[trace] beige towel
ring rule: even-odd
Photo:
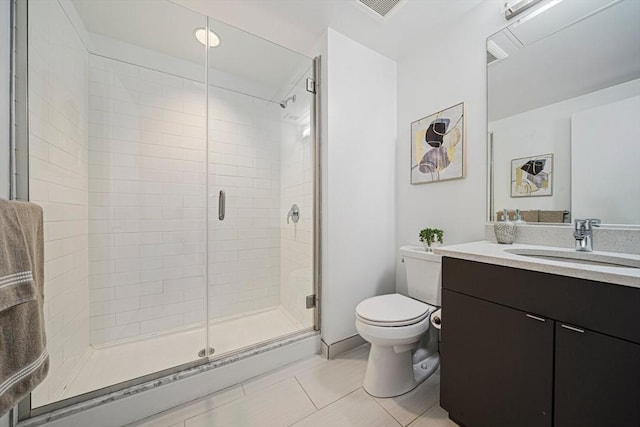
[[[43,304],[44,261],[43,220],[42,209],[34,203],[0,200],[0,416],[6,413],[41,382],[47,374],[49,365],[44,328]]]
[[[548,223],[564,223],[565,211],[549,211],[539,210],[539,222]]]
[[[538,222],[539,218],[539,211],[537,210],[531,210],[527,211],[521,211],[521,219],[526,222]]]

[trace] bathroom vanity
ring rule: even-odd
[[[443,255],[441,362],[441,406],[448,411],[451,419],[465,427],[534,426],[640,426],[640,268],[587,264],[521,256],[506,252],[506,248],[522,250],[540,248],[527,245],[500,245],[489,241],[440,248],[437,252]],[[640,266],[640,255],[627,255],[628,264]]]

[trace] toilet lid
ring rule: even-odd
[[[403,326],[413,324],[421,321],[427,317],[434,308],[432,306],[396,293],[372,297],[361,302],[356,308],[356,314],[358,318],[367,323],[382,326]]]

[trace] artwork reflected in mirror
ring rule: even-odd
[[[411,184],[419,184],[464,178],[465,171],[464,146],[464,102],[456,105],[411,123]]]
[[[548,196],[553,195],[552,188],[553,154],[546,154],[537,156],[511,160],[511,197],[525,197]]]

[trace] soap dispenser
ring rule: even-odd
[[[507,209],[503,209],[503,221],[498,221],[494,223],[494,233],[495,233],[497,242],[503,244],[511,244],[514,242],[516,233],[516,223],[510,220],[508,214]],[[519,216],[519,210],[516,215]]]

